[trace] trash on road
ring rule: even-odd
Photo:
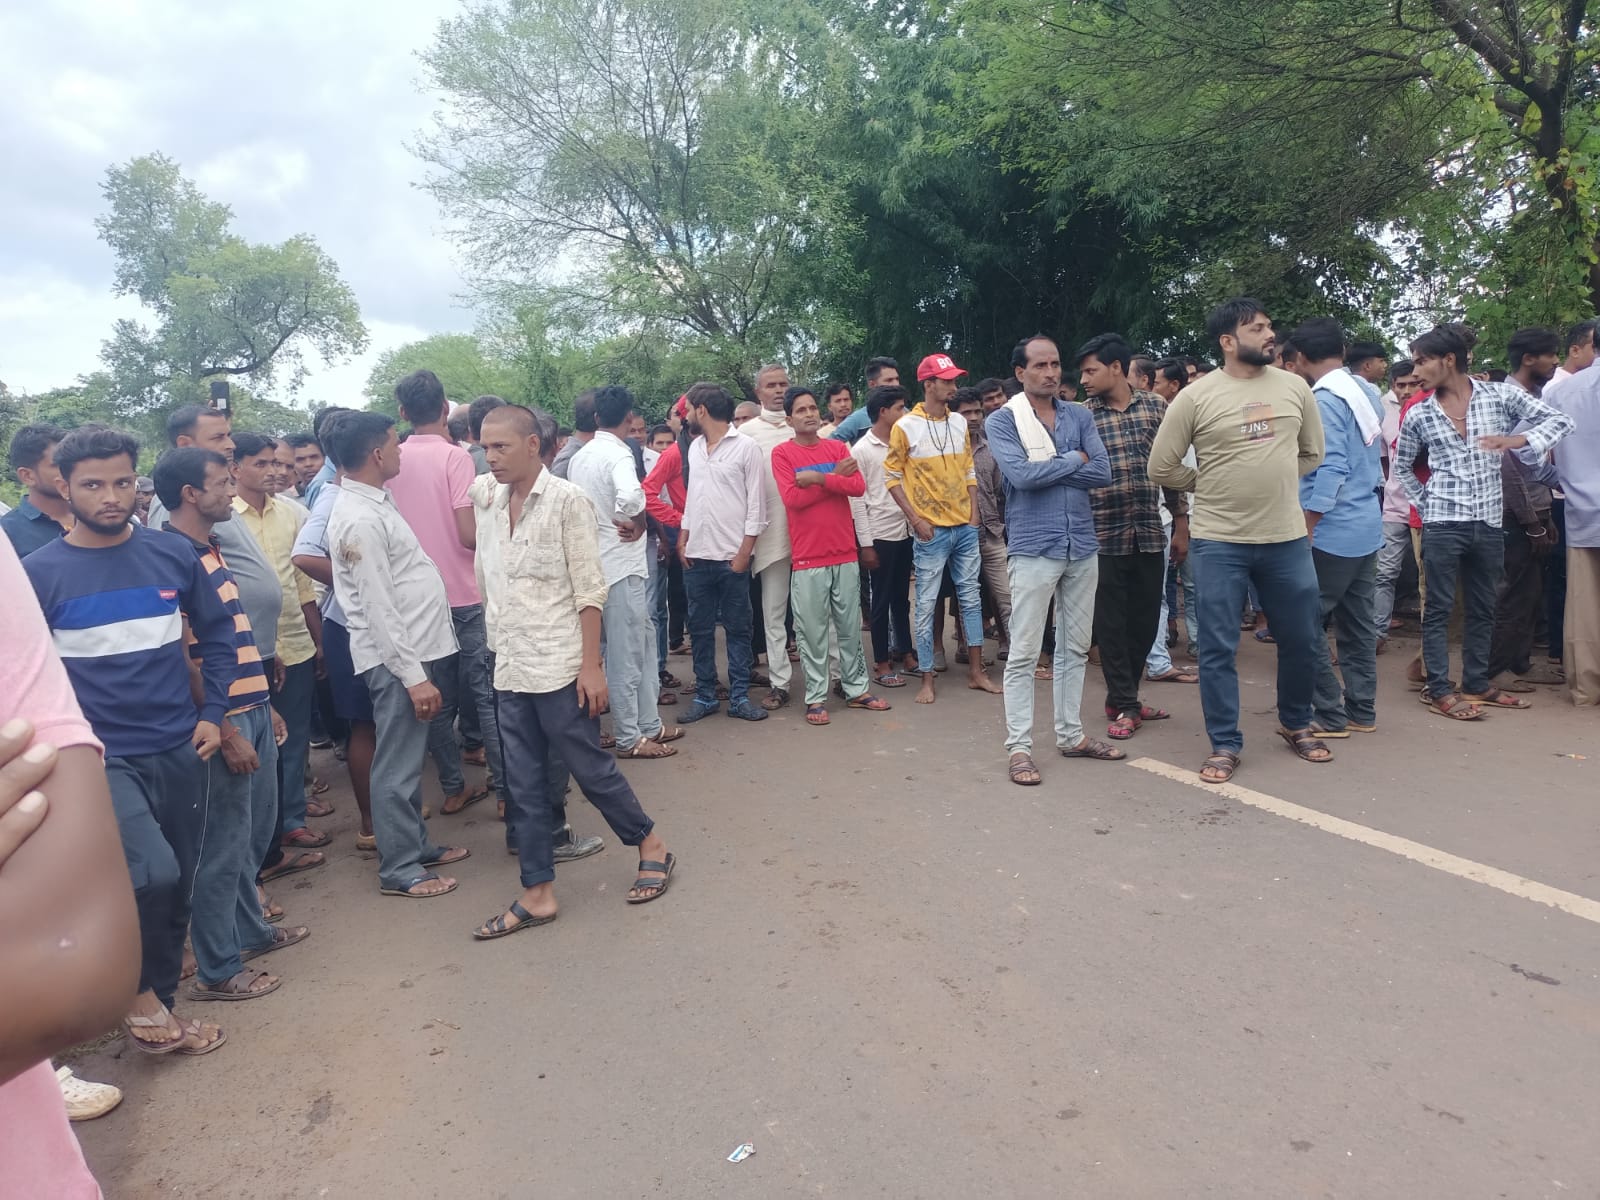
[[[734,1163],[738,1163],[754,1154],[755,1151],[752,1143],[743,1143],[737,1147],[728,1157],[727,1161]]]
[[[1557,753],[1556,757],[1562,757],[1570,759],[1584,761],[1588,757],[1585,755],[1574,753]]]

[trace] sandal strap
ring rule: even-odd
[[[667,872],[668,868],[666,863],[648,860],[641,860],[638,864],[638,872],[659,872],[663,873]]]
[[[521,922],[527,922],[536,919],[520,903],[520,901],[513,901],[509,906],[509,912]],[[501,923],[501,928],[505,927],[503,913],[498,919]]]

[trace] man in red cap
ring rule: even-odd
[[[922,359],[916,375],[924,390],[924,400],[894,426],[885,465],[886,486],[912,526],[916,593],[914,625],[921,687],[915,701],[929,705],[935,701],[933,618],[943,571],[948,563],[957,591],[969,661],[969,688],[998,695],[1000,689],[986,676],[982,664],[982,623],[979,593],[980,555],[976,477],[964,419],[949,411],[949,402],[956,390],[955,380],[966,374],[947,354],[933,354]]]

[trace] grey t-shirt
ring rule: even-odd
[[[263,659],[274,657],[277,627],[283,606],[283,592],[277,575],[245,523],[234,516],[215,525],[213,531],[220,544],[223,557],[238,586],[241,603],[251,624],[255,642]],[[149,528],[160,530],[169,517],[158,496],[153,500],[147,522]]]

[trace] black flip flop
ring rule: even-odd
[[[517,918],[518,924],[507,926],[505,922],[505,914],[500,914],[490,918],[479,929],[472,931],[475,940],[491,940],[518,932],[525,929],[553,922],[559,914],[552,914],[545,916],[533,916],[519,902],[513,901],[509,907],[510,914]]]
[[[666,894],[676,862],[675,856],[669,851],[664,863],[648,860],[641,860],[638,865],[639,872],[654,871],[664,872],[664,878],[646,878],[641,874],[637,879],[632,889],[641,889],[650,888],[657,889],[649,895],[634,897],[625,897],[628,904],[640,904],[650,902]]]

